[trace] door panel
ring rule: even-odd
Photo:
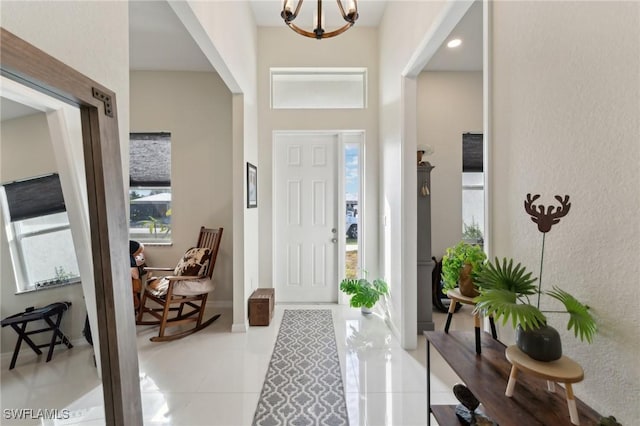
[[[274,162],[274,215],[275,219],[274,248],[274,272],[275,286],[278,290],[278,300],[284,302],[337,302],[338,293],[337,272],[337,236],[334,231],[337,227],[337,179],[336,175],[337,135],[308,134],[278,134],[275,139]]]

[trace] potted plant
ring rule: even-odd
[[[540,282],[535,286],[536,279],[519,263],[514,267],[512,259],[503,259],[501,264],[497,257],[494,262],[488,262],[479,274],[477,278],[480,289],[480,295],[474,299],[477,309],[488,315],[492,315],[496,320],[502,317],[504,325],[511,317],[511,322],[516,331],[516,343],[520,349],[532,358],[542,361],[551,361],[560,358],[562,354],[560,338],[558,332],[547,324],[547,319],[540,307],[540,295],[546,295],[564,304],[564,311],[543,311],[547,312],[560,312],[569,314],[567,329],[573,330],[576,337],[591,343],[597,329],[595,321],[589,312],[589,307],[583,304],[570,294],[556,286],[550,291],[543,291],[540,287]],[[529,296],[537,296],[537,305],[531,303]]]
[[[486,259],[486,255],[480,246],[461,241],[457,245],[447,249],[442,261],[443,294],[459,286],[461,294],[468,297],[474,297],[479,294],[474,284],[475,278],[482,269]]]
[[[360,307],[363,314],[368,314],[373,307],[377,302],[381,296],[388,294],[388,285],[383,279],[376,279],[371,282],[366,278],[362,278],[358,279],[354,278],[344,278],[340,284],[340,290],[351,296],[350,303],[350,307]]]

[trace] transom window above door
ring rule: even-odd
[[[271,90],[271,108],[276,109],[364,109],[367,105],[367,68],[271,68],[270,72]]]

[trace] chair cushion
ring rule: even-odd
[[[174,275],[179,276],[199,276],[205,273],[207,267],[211,259],[211,249],[194,247],[187,250],[174,270]],[[173,294],[186,296],[207,293],[213,290],[213,284],[211,280],[206,278],[192,280],[178,281],[174,284],[173,290]],[[168,278],[157,278],[147,282],[147,288],[151,294],[157,297],[163,296],[167,293],[169,282]]]
[[[174,271],[174,275],[180,276],[182,275],[199,276],[204,274],[211,259],[211,248],[202,248],[194,247],[187,250],[179,262]]]
[[[214,290],[215,286],[212,280],[207,278],[196,280],[189,280],[179,281],[174,284],[173,294],[181,296],[191,296],[198,295],[210,292]]]
[[[215,286],[212,280],[208,278],[178,281],[174,282],[173,291],[173,295],[186,296],[190,296],[208,293],[214,290]],[[147,290],[153,295],[157,297],[163,296],[168,292],[169,279],[165,278],[157,278],[147,283]]]

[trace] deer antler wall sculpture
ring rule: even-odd
[[[525,211],[530,215],[533,222],[537,224],[540,232],[545,233],[549,232],[554,224],[559,223],[561,218],[567,215],[570,209],[571,205],[569,201],[569,195],[565,195],[564,198],[559,195],[555,195],[555,199],[559,201],[561,205],[559,207],[553,206],[548,206],[545,212],[545,206],[541,205],[535,205],[534,202],[541,196],[538,194],[534,195],[528,194],[524,204]]]

